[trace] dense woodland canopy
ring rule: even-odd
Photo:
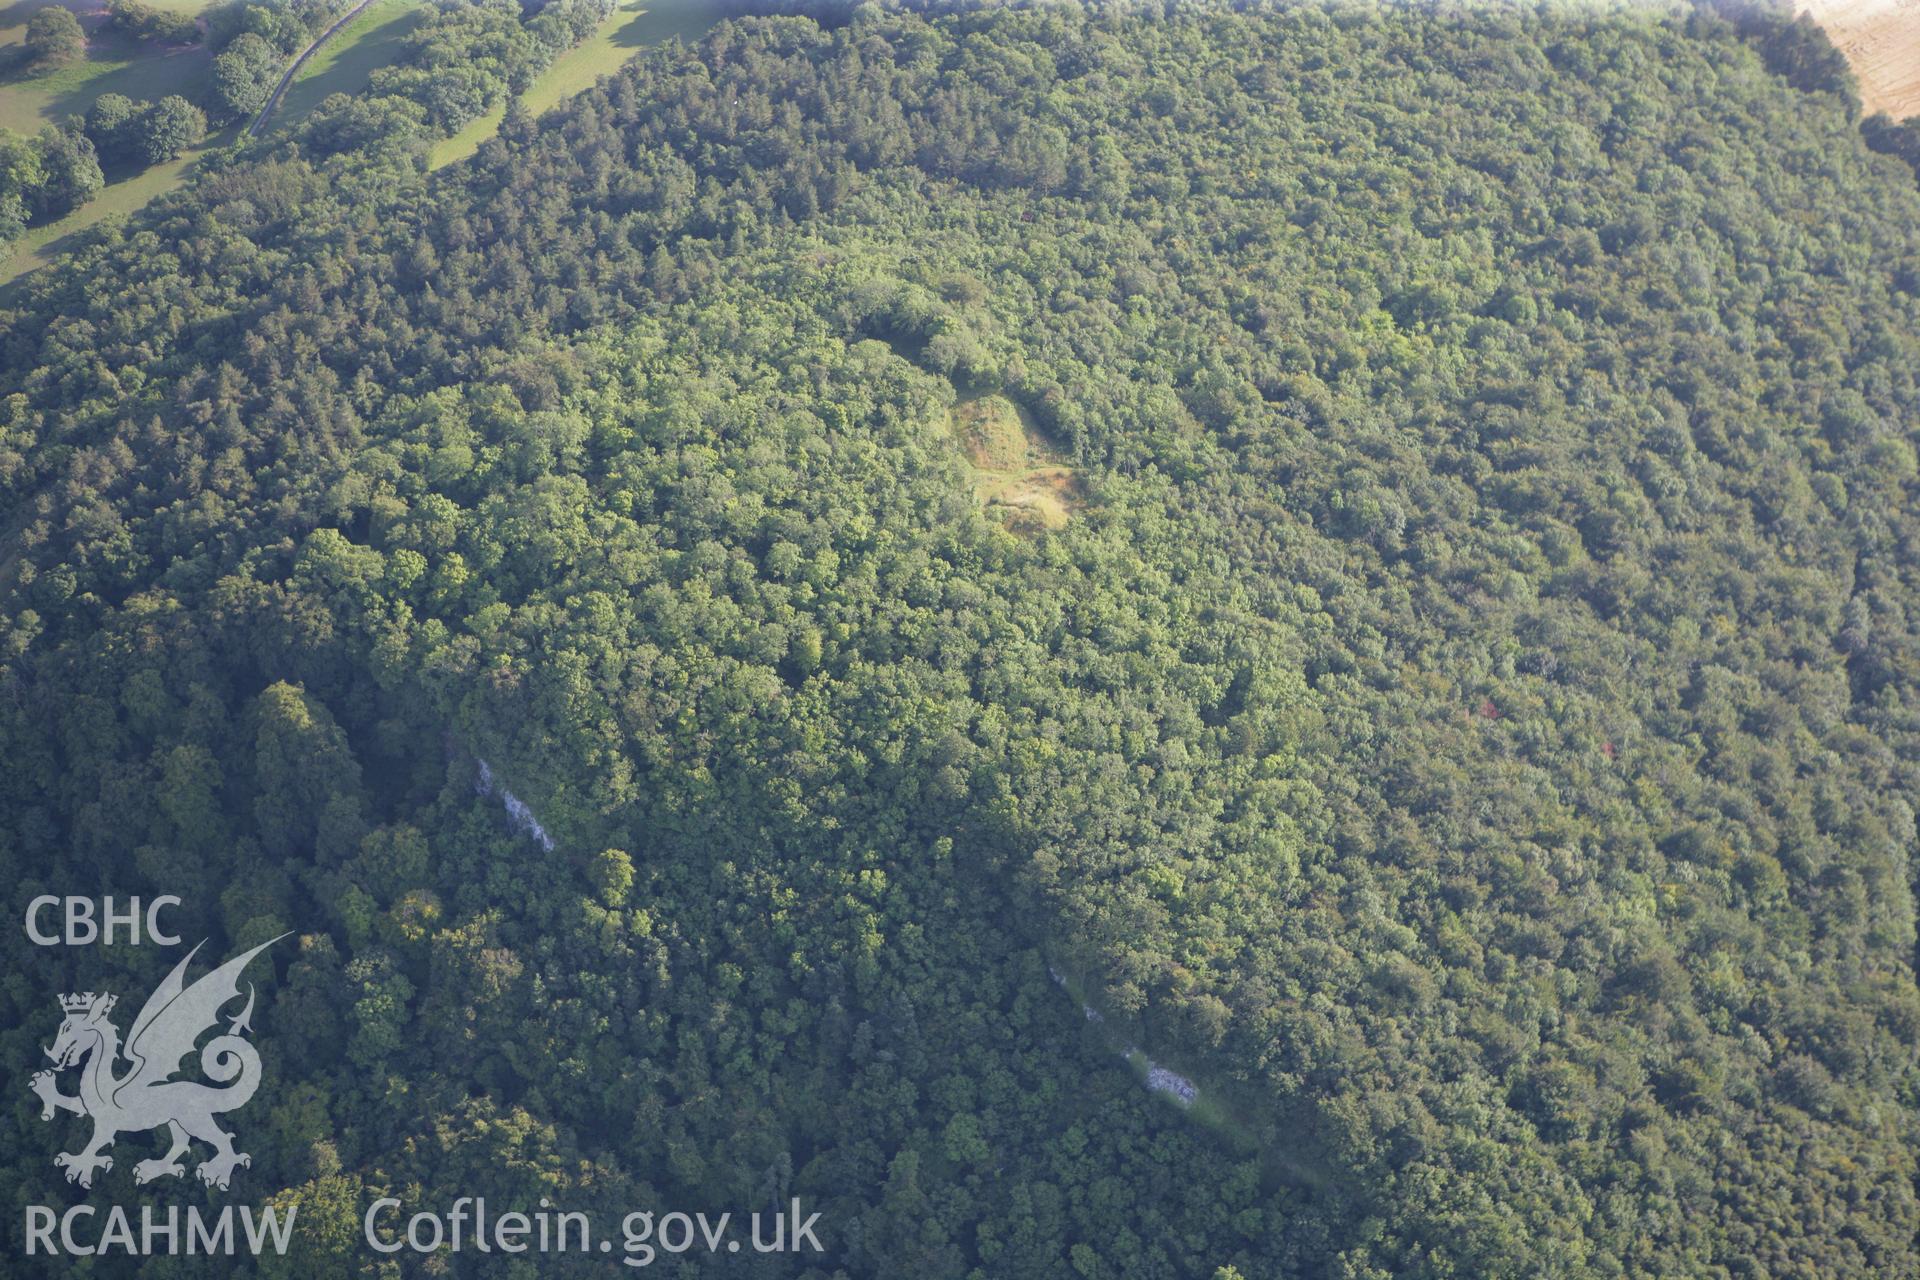
[[[1915,1275],[1920,1023],[1914,904],[1920,679],[1915,427],[1920,413],[1920,191],[1903,160],[1868,148],[1848,86],[1786,36],[1698,12],[1358,8],[1088,13],[1060,6],[917,17],[867,6],[837,19],[751,17],[655,52],[538,125],[520,113],[470,161],[428,176],[407,120],[378,147],[314,136],[246,153],[17,290],[0,322],[4,606],[0,874],[16,892],[180,893],[179,931],[230,951],[290,929],[257,1017],[267,1085],[241,1118],[248,1194],[300,1200],[300,1246],[261,1275],[332,1276],[366,1265],[357,1216],[372,1194],[724,1210],[804,1198],[825,1212],[823,1257],[658,1261],[666,1274],[966,1277],[1818,1277]],[[1078,484],[1064,528],[1025,528],[975,500],[949,412],[988,391],[1020,404]],[[36,1062],[70,986],[144,994],[159,974],[152,950],[39,951],[9,931],[0,1061]],[[5,1214],[65,1195],[35,1101],[20,1088],[0,1114]],[[1194,1077],[1204,1102],[1189,1112],[1147,1091],[1112,1050],[1124,1041]],[[475,785],[482,759],[554,837],[548,852]],[[532,1274],[463,1254],[456,1275]]]

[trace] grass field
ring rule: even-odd
[[[194,98],[210,74],[211,58],[203,47],[179,48],[138,44],[104,30],[105,6],[88,0],[72,0],[67,4],[79,17],[90,39],[85,59],[50,72],[36,73],[20,64],[20,49],[30,14],[54,0],[16,0],[0,8],[0,126],[28,136],[69,116],[82,115],[99,95],[114,91],[136,100],[150,100],[175,93]],[[110,216],[129,213],[175,185],[200,154],[228,140],[217,136],[199,149],[170,162],[114,180],[87,204],[58,221],[34,228],[0,254],[0,283],[46,263],[70,246],[72,235]],[[149,0],[160,8],[196,13],[207,6],[207,0]]]
[[[266,134],[278,133],[301,121],[332,93],[357,94],[364,91],[374,71],[397,60],[402,42],[427,12],[419,0],[376,0],[322,48],[302,68],[268,123]]]
[[[49,72],[37,72],[22,64],[21,51],[27,19],[50,0],[16,0],[0,8],[0,126],[28,135],[71,115],[82,114],[102,93],[117,92],[134,99],[154,99],[175,92],[191,97],[209,74],[212,59],[203,47],[173,48],[139,44],[104,29],[106,16],[103,4],[77,0],[66,5],[78,15],[90,39],[85,59]],[[206,6],[204,0],[162,0],[159,7],[196,12]]]
[[[92,36],[86,60],[45,75],[28,75],[14,64],[13,46],[20,45],[30,13],[52,0],[0,0],[0,125],[25,134],[86,109],[101,93],[118,92],[135,99],[152,99],[171,93],[192,94],[210,75],[210,58],[201,47],[184,50],[142,48],[100,31],[105,9],[97,0],[66,0]],[[522,98],[537,116],[614,71],[641,48],[676,36],[692,40],[716,21],[703,0],[632,0],[585,42],[558,58]],[[333,92],[362,92],[375,69],[396,59],[400,43],[424,15],[420,0],[377,0],[310,60],[290,87],[268,130],[280,131],[301,120]],[[238,132],[230,129],[180,159],[110,183],[94,200],[58,221],[32,229],[0,256],[0,284],[48,263],[73,246],[74,236],[109,216],[129,214],[176,185],[202,153],[231,144]],[[433,150],[435,167],[470,155],[500,128],[504,109],[475,122]],[[162,7],[198,12],[209,0],[153,0]]]
[[[691,41],[718,21],[703,0],[633,0],[616,11],[592,37],[559,56],[522,96],[522,102],[536,117],[617,70],[640,49],[676,37]],[[503,106],[479,118],[433,148],[430,155],[431,167],[438,168],[474,154],[482,143],[496,134],[506,114]]]
[[[197,159],[232,142],[238,129],[231,129],[209,138],[206,143],[171,162],[150,167],[120,181],[109,184],[92,200],[57,221],[33,228],[0,253],[0,285],[52,261],[73,247],[77,234],[111,216],[130,214],[178,184]]]

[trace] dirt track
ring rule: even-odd
[[[369,6],[372,0],[360,0],[309,44],[286,69],[268,101],[247,129],[247,137],[257,137],[281,101],[296,75],[315,52]]]

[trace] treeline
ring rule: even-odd
[[[205,140],[210,113],[216,126],[250,119],[263,105],[289,60],[345,6],[345,0],[233,0],[211,10],[206,19],[206,42],[216,51],[211,81],[189,97],[172,93],[153,101],[136,101],[116,92],[99,95],[84,114],[49,126],[30,140],[0,128],[0,251],[33,223],[55,219],[85,204],[113,177],[172,160]],[[107,27],[136,42],[175,45],[199,43],[203,35],[198,21],[190,15],[132,0],[109,0]],[[70,11],[53,4],[35,14],[58,15],[70,27],[61,61],[69,61],[85,53],[85,37]]]
[[[115,173],[171,160],[205,140],[210,116],[215,127],[243,125],[259,116],[292,60],[348,8],[352,0],[304,0],[290,4],[237,0],[209,11],[206,42],[215,52],[210,81],[197,102],[172,94],[154,102],[133,102],[120,94],[103,94],[84,116],[48,128],[30,140],[0,129],[0,250],[33,223],[60,217],[90,200]],[[524,91],[557,55],[588,37],[612,14],[614,0],[554,0],[527,14],[512,0],[452,0],[437,5],[407,38],[397,64],[377,70],[366,93],[330,95],[300,132],[301,142],[319,153],[428,141],[445,136]],[[197,25],[133,0],[114,0],[110,22],[138,39],[179,43],[201,36]]]
[[[184,46],[199,43],[201,36],[199,24],[192,13],[179,9],[161,8],[141,0],[107,0],[108,25],[136,41]]]
[[[513,0],[440,7],[411,33],[396,64],[376,71],[366,92],[356,95],[335,94],[324,101],[300,136],[304,145],[322,154],[399,145],[446,136],[525,91],[556,56],[591,35],[613,12],[614,0],[552,0],[527,17]]]
[[[358,1268],[357,1213],[371,1195],[408,1187],[584,1208],[761,1206],[798,1193],[825,1211],[829,1256],[766,1264],[788,1276],[1883,1276],[1913,1272],[1920,1030],[1914,901],[1920,693],[1920,190],[1865,143],[1842,94],[1789,86],[1737,26],[1710,15],[1335,8],[1142,14],[1050,8],[727,22],[692,49],[651,50],[543,129],[517,116],[469,162],[428,177],[388,147],[239,158],[25,288],[1,326],[0,479],[6,486],[0,868],[25,889],[182,895],[188,932],[230,946],[297,931],[258,1015],[269,1078],[248,1136],[259,1188],[302,1201],[299,1275]],[[1084,484],[1085,503],[1058,532],[1016,534],[979,506],[947,419],[957,400],[990,389],[1017,399]],[[54,956],[8,934],[0,1054],[33,1061],[61,988],[148,988],[148,960]],[[1083,981],[1108,1029],[1200,1082],[1194,1113],[1147,1095],[1047,972]],[[17,1205],[50,1197],[49,1131],[26,1104],[0,1114],[0,1192]],[[557,840],[549,854],[475,787],[481,757]]]
[[[31,222],[56,218],[84,204],[104,186],[111,170],[135,170],[174,159],[203,140],[207,129],[206,115],[184,97],[169,94],[154,102],[137,102],[110,92],[97,98],[84,117],[62,126],[49,126],[30,139],[0,128],[0,250],[20,235]]]
[[[29,140],[0,128],[0,250],[21,234],[30,222],[58,217],[85,203],[105,185],[107,170],[136,169],[171,160],[202,141],[206,132],[205,113],[181,96],[169,94],[155,102],[137,102],[111,92],[96,99],[83,119],[62,127],[49,127]]]
[[[59,216],[89,199],[105,182],[92,141],[77,131],[49,128],[30,140],[0,128],[0,247],[4,247],[24,231],[30,221]]]

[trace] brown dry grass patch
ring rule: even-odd
[[[1897,120],[1920,112],[1920,0],[1802,0],[1800,8],[1824,28],[1832,42],[1847,58],[1858,81],[1865,113],[1884,112]]]
[[[1003,395],[973,397],[957,403],[950,415],[950,430],[970,466],[975,497],[1013,531],[1030,535],[1062,528],[1085,502],[1085,489],[1079,477],[1047,439],[1025,409]]]

